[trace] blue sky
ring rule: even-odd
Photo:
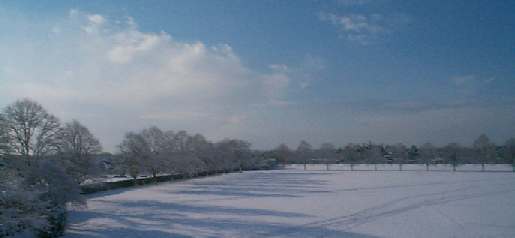
[[[318,145],[327,140],[339,145],[370,140],[382,143],[396,143],[418,144],[428,141],[441,145],[453,141],[468,144],[481,133],[487,133],[497,144],[515,135],[515,14],[515,3],[511,1],[419,1],[363,0],[306,1],[125,1],[3,1],[0,5],[0,27],[10,34],[0,36],[3,68],[0,72],[0,104],[5,105],[20,97],[27,96],[39,101],[64,120],[75,118],[84,122],[102,139],[108,150],[113,150],[125,132],[152,125],[175,130],[184,129],[205,134],[210,138],[236,137],[249,140],[258,148],[270,148],[283,141],[294,147],[302,138]]]

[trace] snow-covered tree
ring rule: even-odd
[[[29,166],[18,160],[12,160],[4,166],[0,167],[0,225],[0,237],[11,235],[23,231],[36,234],[49,233],[58,234],[62,232],[64,228],[66,213],[65,207],[67,203],[80,204],[84,204],[80,193],[80,189],[76,183],[65,172],[56,161],[46,158],[41,160],[36,161]]]
[[[209,142],[203,135],[199,134],[195,134],[195,135],[190,137],[187,143],[187,147],[193,152],[198,159],[202,161],[202,165],[205,170],[216,170],[217,163],[214,159],[213,154],[215,153],[215,149],[213,143]]]
[[[392,146],[391,147],[392,156],[397,160],[397,162],[401,164],[406,162],[408,158],[408,150],[406,146],[404,144],[400,143],[397,143]]]
[[[167,145],[167,139],[163,131],[158,128],[154,126],[149,128],[145,129],[140,133],[146,144],[148,148],[148,157],[144,157],[147,161],[142,161],[146,170],[150,172],[155,179],[158,173],[163,171],[167,164],[167,157],[168,157],[165,153]]]
[[[336,159],[336,149],[333,143],[324,143],[322,144],[321,144],[319,149],[318,149],[316,157],[323,159],[328,162],[331,161],[333,161],[333,163]]]
[[[137,176],[145,170],[145,162],[149,159],[151,152],[150,147],[142,135],[134,132],[130,132],[125,135],[123,142],[119,146],[121,157],[123,161],[122,165],[124,166],[129,175],[135,179],[137,178]]]
[[[48,201],[41,201],[39,198],[41,192],[31,190],[23,184],[23,179],[15,169],[2,166],[0,169],[0,225],[0,237],[9,237],[25,230],[36,230],[41,229],[48,225],[48,221],[44,215],[45,209],[48,205]]]
[[[383,149],[381,145],[373,144],[374,143],[369,143],[369,144],[364,151],[365,156],[364,156],[369,163],[372,163],[377,164],[382,162],[384,158],[383,157]]]

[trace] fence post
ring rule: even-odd
[[[330,170],[329,167],[329,163],[327,163],[326,166],[326,170],[329,171]]]
[[[426,171],[429,171],[429,163],[426,163]]]
[[[374,170],[377,171],[378,169],[377,168],[377,164],[375,162],[374,166]]]
[[[306,172],[307,168],[307,163],[305,161],[304,165],[304,169]]]
[[[402,163],[399,163],[399,171],[402,171]]]
[[[485,172],[485,165],[483,162],[481,165],[482,169],[480,170],[483,172]]]
[[[354,164],[352,162],[350,165],[351,171],[353,171]]]

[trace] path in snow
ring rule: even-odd
[[[361,238],[384,237],[515,237],[515,173],[477,173],[372,171],[363,172],[281,170],[283,171],[261,171],[230,174],[178,183],[167,183],[126,190],[119,190],[96,194],[88,198],[88,208],[70,212],[70,226],[65,237],[342,237]]]

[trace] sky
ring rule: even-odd
[[[270,149],[282,142],[295,148],[301,140],[306,140],[315,146],[328,141],[338,145],[362,142],[420,144],[427,142],[439,145],[455,142],[468,145],[483,132],[499,145],[515,134],[515,2],[499,0],[435,1],[359,0],[207,1],[178,1],[166,0],[136,1],[6,1],[0,4],[0,108],[20,98],[28,97],[40,103],[64,122],[77,119],[89,128],[101,141],[106,151],[115,152],[125,133],[155,125],[165,130],[182,130],[203,134],[209,139],[237,138],[247,140],[257,149]]]

